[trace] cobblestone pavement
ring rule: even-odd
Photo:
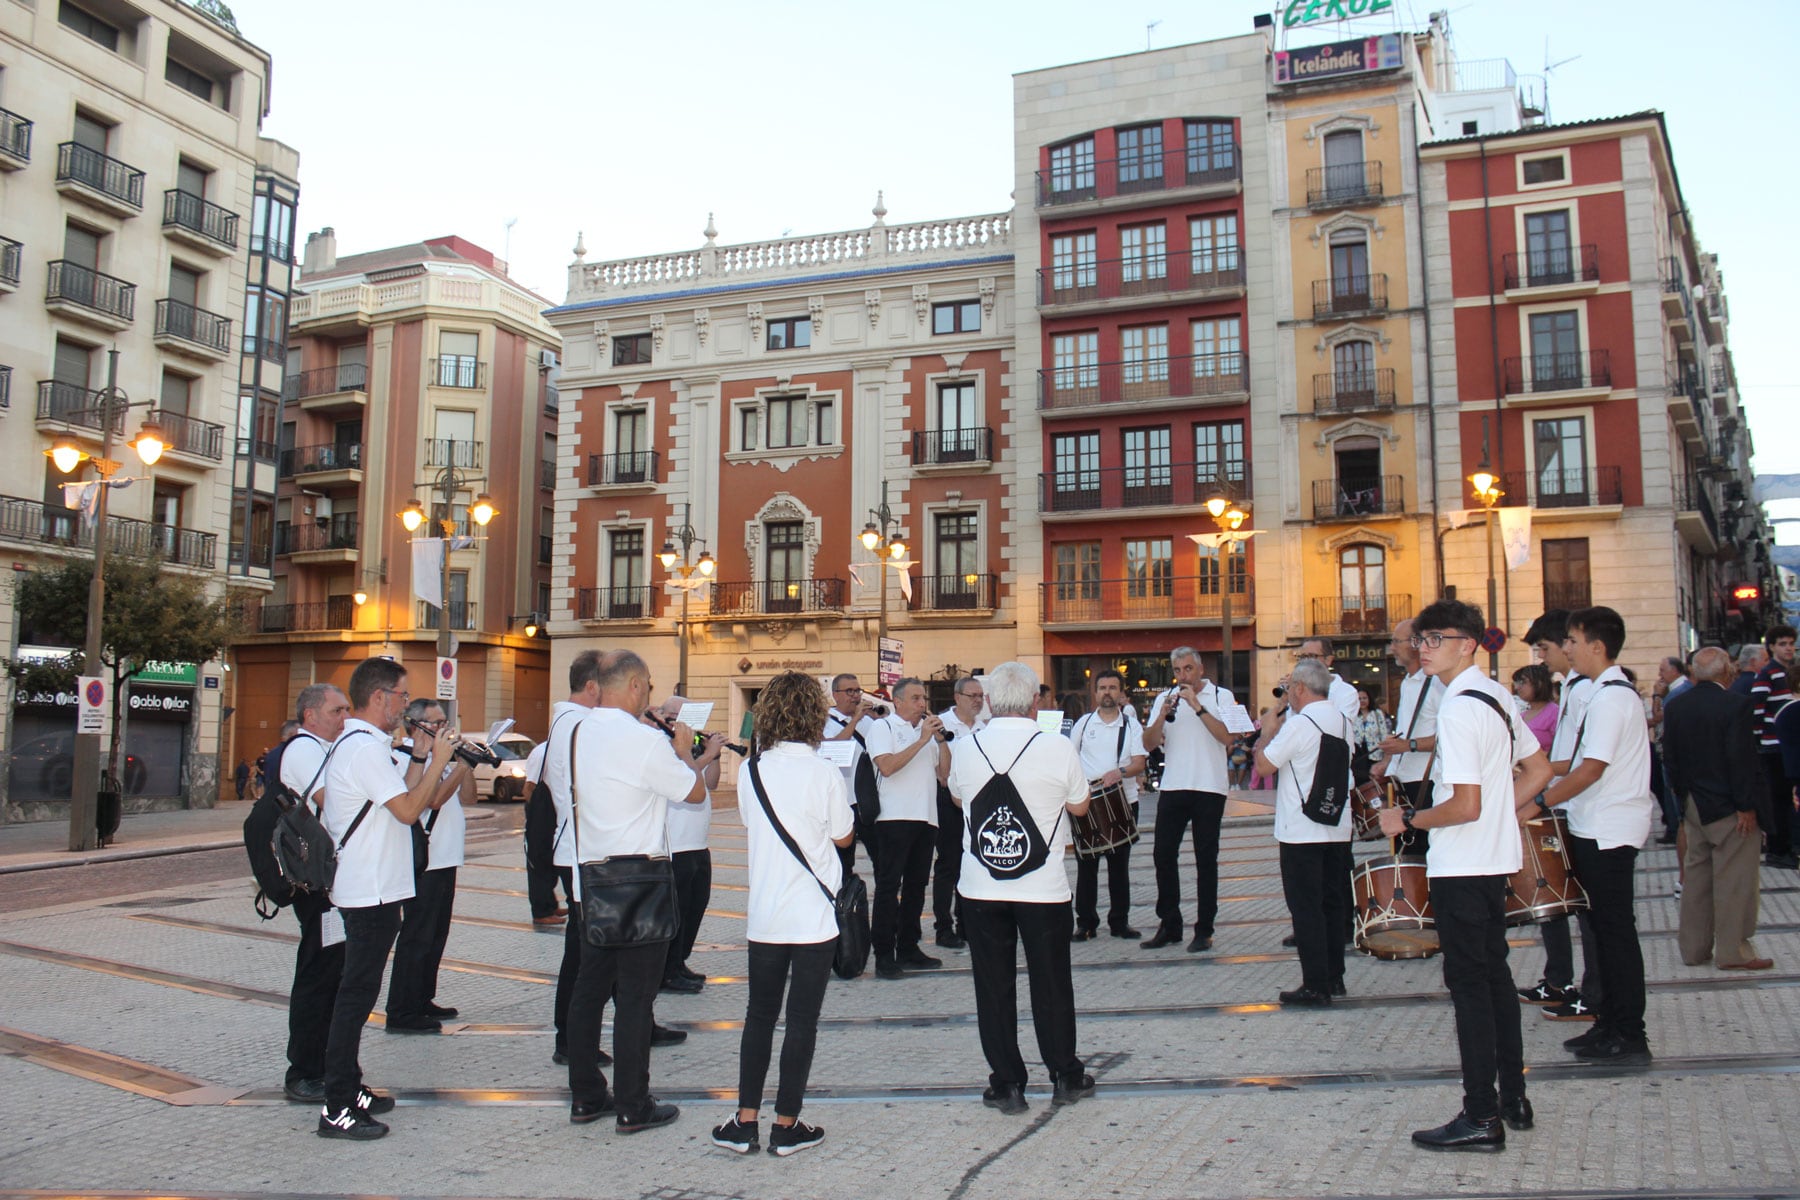
[[[1525,1010],[1526,1052],[1538,1125],[1497,1156],[1440,1156],[1413,1150],[1408,1132],[1449,1118],[1460,1104],[1452,1016],[1436,961],[1350,960],[1347,1000],[1326,1011],[1281,1011],[1275,993],[1298,983],[1266,808],[1234,801],[1221,853],[1221,920],[1213,952],[1199,956],[1106,938],[1073,947],[1081,1048],[1101,1086],[1094,1100],[1053,1110],[1041,1067],[1026,1117],[1008,1118],[980,1106],[987,1071],[979,1051],[966,953],[944,952],[944,971],[831,984],[805,1116],[828,1130],[823,1147],[791,1159],[741,1158],[708,1146],[707,1130],[731,1111],[745,992],[743,832],[728,810],[715,820],[713,901],[693,963],[709,977],[703,994],[659,998],[658,1019],[692,1032],[686,1045],[654,1052],[653,1090],[684,1108],[675,1126],[635,1137],[567,1124],[565,1074],[550,1063],[549,1008],[561,941],[531,929],[514,819],[473,828],[439,998],[462,1012],[445,1037],[387,1037],[372,1023],[362,1051],[369,1082],[400,1097],[389,1138],[367,1145],[315,1139],[313,1110],[281,1101],[285,1013],[296,927],[290,915],[265,924],[251,911],[248,876],[88,898],[74,888],[57,903],[0,916],[0,1195],[136,1195],[786,1197],[1587,1196],[1800,1196],[1800,874],[1766,869],[1761,946],[1779,965],[1759,978],[1681,965],[1675,945],[1674,852],[1654,846],[1640,857],[1639,917],[1647,966],[1654,1068],[1627,1072],[1577,1066],[1558,1045],[1573,1029]],[[1148,933],[1154,892],[1147,839],[1133,856],[1134,922]],[[1534,982],[1543,960],[1534,930],[1513,930],[1514,977]],[[1029,1063],[1034,1046],[1026,1013],[1020,1030]]]

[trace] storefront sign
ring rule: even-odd
[[[169,662],[150,660],[133,676],[133,681],[139,683],[194,687],[197,683],[197,664],[190,662]]]
[[[108,692],[106,681],[103,677],[86,676],[77,678],[79,700],[77,734],[97,734],[102,732],[106,715]]]
[[[885,691],[890,690],[903,676],[903,642],[899,639],[881,638],[879,650],[879,671],[878,686]]]
[[[1278,51],[1275,55],[1275,83],[1279,85],[1306,82],[1310,80],[1397,68],[1402,65],[1401,41],[1399,35],[1382,35],[1361,40],[1331,43],[1287,51]]]
[[[15,660],[23,663],[40,664],[61,664],[80,652],[77,648],[41,646],[21,644],[14,655]]]
[[[821,670],[824,666],[824,659],[770,659],[766,660],[755,660],[753,666],[757,671],[770,673],[791,670],[809,672]]]
[[[45,690],[31,692],[20,691],[15,694],[15,708],[24,708],[73,709],[77,706],[78,696],[75,690],[43,691]]]
[[[1381,14],[1392,10],[1393,0],[1291,0],[1283,10],[1283,27],[1288,29],[1331,21],[1339,21]]]
[[[131,718],[155,717],[179,720],[184,720],[192,713],[194,693],[192,689],[178,689],[154,687],[139,687],[134,683],[129,692],[127,705]]]

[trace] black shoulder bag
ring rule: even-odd
[[[819,877],[773,809],[761,780],[758,754],[751,757],[749,762],[752,785],[766,817],[782,842],[813,878],[833,908],[838,931],[832,967],[837,977],[847,980],[857,977],[865,970],[871,947],[870,905],[866,885],[854,872],[847,872],[838,893],[834,896]]]
[[[584,721],[572,733],[570,751],[571,811],[581,897],[583,935],[590,946],[605,949],[621,949],[672,941],[680,927],[672,863],[668,856],[616,855],[589,862],[581,861],[579,846],[578,795],[576,743]]]
[[[1335,827],[1339,823],[1348,801],[1348,783],[1350,778],[1351,758],[1348,742],[1345,738],[1327,734],[1304,711],[1296,714],[1309,722],[1321,735],[1311,787],[1302,802],[1301,812],[1315,823]]]
[[[545,743],[545,753],[541,763],[539,780],[535,783],[525,805],[523,834],[527,866],[540,871],[554,871],[554,853],[564,831],[557,823],[554,801],[547,783],[550,748],[555,730],[570,713],[564,712],[553,722]]]

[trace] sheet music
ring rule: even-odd
[[[703,730],[715,706],[714,702],[690,702],[682,704],[677,720],[698,732]]]
[[[1063,715],[1061,710],[1053,709],[1037,710],[1037,723],[1040,730],[1048,734],[1060,735],[1062,727]]]
[[[857,746],[854,740],[846,738],[839,740],[826,740],[821,742],[817,752],[819,756],[841,770],[852,767]]]
[[[1230,733],[1243,734],[1254,732],[1255,726],[1246,706],[1234,703],[1220,706],[1220,719]]]

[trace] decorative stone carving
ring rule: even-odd
[[[869,318],[869,322],[872,328],[876,327],[879,323],[882,298],[880,289],[867,289],[865,293],[864,299]]]
[[[820,296],[813,296],[808,298],[808,305],[809,315],[815,336],[823,333],[824,298]]]
[[[1389,426],[1361,419],[1351,419],[1327,427],[1321,430],[1313,443],[1316,451],[1322,454],[1328,451],[1333,443],[1343,438],[1357,436],[1371,436],[1383,439],[1391,445],[1398,445],[1401,439],[1399,433]]]
[[[599,320],[593,323],[592,331],[596,349],[605,352],[609,335],[609,321]],[[601,362],[607,361],[602,353]]]
[[[979,278],[978,283],[980,300],[985,320],[992,318],[996,297],[996,277],[989,276]]]
[[[786,641],[791,631],[791,623],[783,621],[768,621],[752,626],[752,631],[762,635],[778,646]]]
[[[1315,345],[1315,353],[1321,357],[1329,356],[1335,347],[1346,342],[1367,341],[1375,344],[1377,349],[1385,353],[1391,346],[1391,337],[1382,329],[1352,324],[1341,327],[1322,336]]]
[[[1360,526],[1321,540],[1317,543],[1317,551],[1322,558],[1330,559],[1335,557],[1341,549],[1351,544],[1370,543],[1381,547],[1388,556],[1399,557],[1398,540],[1394,537],[1367,527]]]
[[[665,320],[663,314],[654,314],[649,319],[650,327],[653,338],[653,348],[658,354],[662,351],[665,338]]]
[[[749,322],[751,340],[753,344],[760,344],[763,334],[763,305],[759,302],[752,302],[747,307],[747,314]]]
[[[917,321],[921,324],[925,323],[929,314],[929,286],[925,284],[917,284],[912,287],[912,295]]]
[[[696,308],[693,313],[693,319],[697,341],[702,347],[706,342],[709,330],[710,310],[706,308]]]
[[[815,558],[822,544],[822,521],[796,497],[787,492],[778,492],[769,498],[752,518],[745,522],[745,547],[747,558],[751,566],[752,582],[761,582],[766,565],[761,550],[763,527],[770,522],[801,522],[803,526],[804,548],[804,578],[812,578]]]
[[[963,364],[967,356],[967,352],[952,354],[943,355],[947,375],[953,379],[958,378],[961,373]]]

